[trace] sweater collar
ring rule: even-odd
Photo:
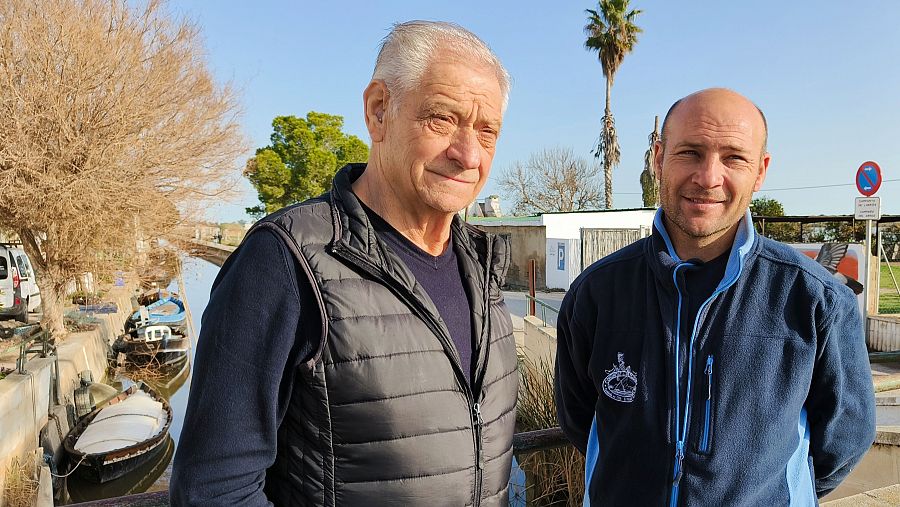
[[[331,246],[352,251],[359,257],[367,259],[373,264],[404,279],[406,269],[399,269],[392,255],[387,254],[383,245],[377,237],[374,229],[359,199],[352,190],[352,185],[366,169],[366,164],[348,164],[338,171],[333,180],[331,193],[331,205],[334,234]],[[483,266],[488,265],[492,271],[502,279],[508,266],[506,262],[506,243],[500,238],[482,231],[462,221],[456,214],[451,222],[451,240],[458,255],[462,252],[476,260]]]

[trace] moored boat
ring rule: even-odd
[[[121,336],[113,345],[113,352],[123,352],[131,362],[141,365],[154,363],[164,365],[176,362],[187,356],[190,346],[190,339],[185,335],[173,332],[169,326],[146,326]]]
[[[184,304],[177,296],[174,295],[161,299],[147,306],[142,306],[135,312],[131,316],[126,324],[126,331],[130,328],[137,328],[145,326],[164,325],[177,329],[185,326],[186,313]]]
[[[162,450],[172,419],[172,411],[167,401],[147,385],[140,383],[129,388],[94,410],[80,420],[65,438],[63,446],[69,457],[70,465],[79,476],[101,483],[118,478],[152,459]]]

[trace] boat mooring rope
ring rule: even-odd
[[[81,459],[68,473],[61,475],[53,474],[51,471],[50,473],[52,477],[61,478],[65,478],[72,474],[84,461],[87,457],[87,455],[83,455]]]

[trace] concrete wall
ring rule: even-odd
[[[545,228],[541,226],[512,226],[506,225],[494,226],[475,225],[481,229],[494,234],[500,235],[504,234],[509,235],[511,251],[511,261],[506,280],[506,287],[515,288],[528,288],[528,262],[533,258],[536,262],[536,288],[540,290],[547,287],[545,279],[546,253],[545,255],[546,241]]]
[[[12,373],[0,382],[0,492],[4,488],[8,462],[14,457],[22,457],[32,452],[38,447],[40,430],[47,424],[50,405],[57,400],[51,400],[52,384],[52,373],[55,367],[53,357],[32,359],[25,366],[26,374]],[[60,402],[73,401],[74,390],[78,385],[80,371],[91,370],[94,379],[98,381],[104,378],[107,370],[107,352],[109,346],[123,330],[125,320],[131,313],[131,287],[114,287],[103,299],[117,303],[119,310],[118,314],[99,314],[94,316],[101,321],[94,331],[69,334],[57,348],[60,385]],[[0,507],[4,506],[0,496]]]
[[[557,332],[555,328],[547,327],[542,320],[534,316],[526,316],[524,319],[524,346],[520,352],[533,364],[537,365],[542,362],[550,366],[555,365],[556,348],[557,344],[556,339]]]
[[[883,426],[878,429],[875,443],[847,478],[835,491],[824,497],[823,501],[834,500],[900,483],[900,428]]]
[[[550,289],[560,289],[567,290],[571,284],[581,272],[581,240],[558,238],[548,238],[546,242],[546,255],[547,259],[546,272],[546,287]]]

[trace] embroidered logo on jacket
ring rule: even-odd
[[[606,370],[607,374],[602,383],[602,388],[604,393],[613,400],[626,403],[631,403],[634,399],[637,387],[637,376],[630,366],[624,365],[624,353],[618,352],[618,365],[614,364],[612,369]]]

